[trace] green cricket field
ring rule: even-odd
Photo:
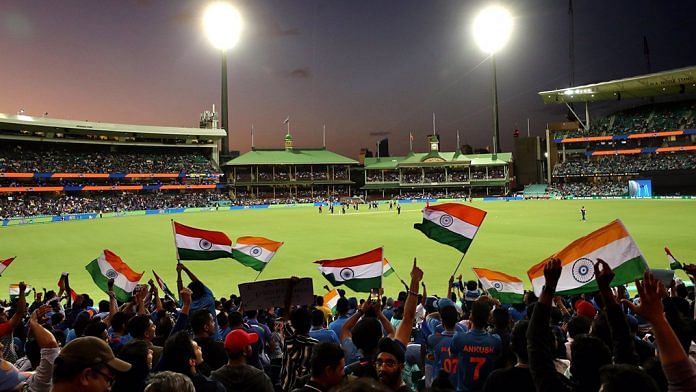
[[[313,261],[351,256],[378,247],[384,247],[384,254],[397,272],[384,279],[385,292],[394,296],[401,287],[398,276],[407,281],[414,257],[424,272],[424,280],[430,293],[444,295],[448,280],[461,256],[454,248],[434,242],[413,228],[413,224],[421,221],[423,204],[403,204],[400,216],[383,203],[376,211],[362,204],[359,211],[331,214],[325,209],[321,215],[315,207],[258,209],[128,217],[0,227],[0,258],[17,257],[0,278],[0,299],[8,296],[8,285],[23,281],[37,289],[56,289],[61,272],[69,271],[71,286],[78,292],[85,292],[97,299],[105,298],[84,268],[105,249],[115,252],[136,272],[145,271],[143,283],[152,277],[152,270],[156,271],[173,290],[176,286],[176,256],[170,220],[199,228],[225,232],[233,240],[240,236],[261,236],[284,243],[258,280],[295,276],[312,278],[316,293],[324,293],[322,287],[328,283],[318,271]],[[680,262],[696,262],[696,200],[528,200],[508,202],[473,202],[474,206],[489,212],[460,268],[465,280],[473,277],[471,267],[489,268],[520,277],[531,288],[526,272],[529,268],[576,239],[616,219],[622,219],[652,268],[669,268],[663,248],[667,245]],[[230,258],[212,261],[185,261],[186,265],[212,290],[217,298],[238,292],[237,284],[255,280],[258,273]],[[587,222],[580,219],[581,205],[587,209]]]

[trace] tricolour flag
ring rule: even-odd
[[[383,249],[380,247],[362,254],[340,259],[315,261],[315,263],[320,264],[319,270],[325,278],[335,286],[345,285],[356,292],[369,292],[374,288],[380,288],[382,284],[382,275],[384,266],[383,261]]]
[[[134,272],[119,256],[108,250],[104,250],[102,254],[96,259],[91,262],[85,267],[92,277],[96,285],[106,293],[108,290],[108,283],[109,279],[114,279],[113,290],[117,299],[123,303],[129,300],[135,287],[139,282],[143,274]]]
[[[467,251],[486,215],[485,211],[465,205],[457,203],[446,203],[438,205],[425,207],[423,211],[423,221],[419,224],[414,224],[414,228],[419,230],[424,233],[427,237],[441,243],[449,245],[459,250],[463,253]]]
[[[333,289],[323,296],[324,301],[324,305],[330,309],[331,309],[332,313],[336,314],[336,307],[337,303],[340,298],[340,294],[339,294],[337,289],[333,288],[335,289]]]
[[[261,237],[244,236],[238,238],[236,244],[232,249],[232,257],[244,265],[249,267],[257,271],[262,271],[272,258],[283,243],[284,242],[278,242]]]
[[[15,257],[13,257],[0,261],[0,276],[8,266],[14,261]]]
[[[383,270],[382,274],[384,278],[385,277],[393,273],[394,271],[392,267],[386,258],[384,258],[383,265]]]
[[[598,287],[595,278],[594,265],[598,259],[604,259],[613,270],[615,274],[612,285],[616,286],[632,282],[636,279],[642,277],[648,266],[638,247],[620,220],[615,220],[609,224],[587,235],[576,240],[562,250],[529,269],[528,274],[533,286],[534,292],[539,296],[545,282],[543,272],[545,263],[554,257],[559,258],[563,267],[556,291],[560,295],[569,295],[597,291]]]
[[[683,269],[683,265],[673,256],[670,250],[666,247],[664,249],[666,253],[668,259],[669,265],[671,270],[674,270]]]
[[[13,300],[19,297],[19,284],[10,284],[9,287],[9,295],[11,300]],[[27,285],[25,291],[25,295],[31,291],[31,286]]]
[[[65,281],[66,273],[63,273],[59,279],[58,284],[59,289],[61,290],[65,290]],[[71,286],[70,291],[70,296],[72,301],[75,301],[77,298],[77,294],[74,289],[73,290]]]
[[[176,302],[176,298],[167,285],[159,275],[153,270],[152,271],[152,272],[158,285],[160,289],[164,292],[165,296],[169,297],[171,300]]]
[[[504,273],[481,268],[472,268],[482,286],[490,296],[498,299],[502,303],[507,304],[522,303],[524,296],[524,289],[522,280],[516,277],[508,275]]]
[[[198,229],[175,222],[173,222],[175,234],[175,242],[180,260],[210,260],[231,257],[231,252],[232,242],[227,235],[221,232]]]

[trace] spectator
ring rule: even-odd
[[[189,378],[182,374],[169,371],[163,371],[152,376],[149,380],[147,387],[145,388],[145,392],[198,392]]]
[[[295,389],[294,392],[327,392],[336,386],[340,384],[343,379],[344,375],[345,360],[343,351],[339,345],[333,343],[323,342],[314,345],[310,362],[311,368],[311,378],[307,381],[303,387]]]
[[[128,363],[116,358],[107,343],[100,339],[93,337],[80,337],[67,344],[61,351],[54,363],[53,382],[52,392],[108,392],[115,381],[115,372],[128,372],[132,366]]]
[[[247,365],[246,358],[252,354],[251,345],[259,341],[258,335],[254,333],[247,333],[239,328],[230,332],[226,337],[224,346],[227,351],[229,358],[228,363],[224,366],[212,373],[211,378],[222,383],[228,391],[238,391],[242,392],[246,391],[273,392],[274,389],[269,377],[262,371],[257,369],[252,366]]]

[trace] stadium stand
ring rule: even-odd
[[[493,195],[503,195],[508,194],[513,177],[512,170],[512,153],[499,153],[494,161],[492,154],[464,154],[459,150],[451,152],[439,151],[439,137],[431,135],[427,141],[431,151],[420,153],[410,151],[406,156],[365,158],[364,177],[365,184],[363,189],[370,198],[406,198],[407,194],[414,195],[420,192],[419,198],[428,195],[443,195],[439,197],[458,197],[452,195],[463,194],[469,196],[473,194]]]
[[[523,194],[525,198],[544,198],[548,197],[547,184],[530,184],[524,186]]]

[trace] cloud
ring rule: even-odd
[[[299,79],[308,79],[312,77],[311,72],[309,67],[305,67],[301,68],[297,68],[289,72],[288,75],[289,77]]]

